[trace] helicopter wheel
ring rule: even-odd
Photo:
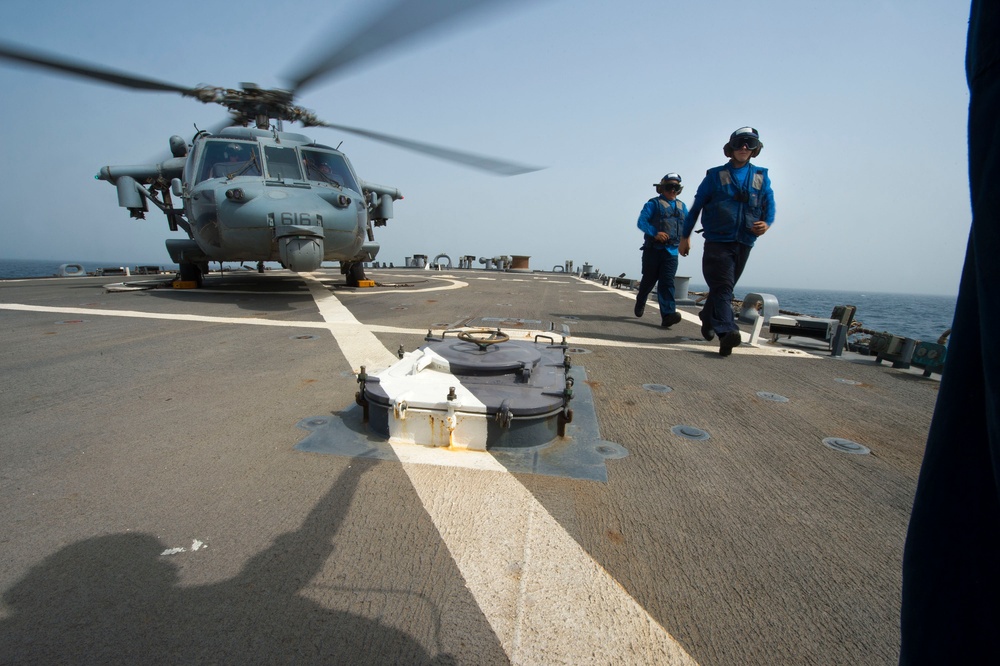
[[[359,282],[366,279],[366,276],[364,272],[364,265],[360,262],[352,262],[346,267],[347,282],[347,286],[355,287],[359,286]]]
[[[180,281],[195,282],[199,287],[202,286],[203,276],[202,268],[197,264],[184,262],[179,264],[180,271]]]

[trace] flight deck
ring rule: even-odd
[[[696,306],[683,306],[681,323],[663,330],[654,305],[641,320],[632,316],[634,293],[563,273],[448,270],[368,269],[376,288],[349,288],[338,271],[210,274],[201,289],[106,290],[110,278],[86,277],[0,281],[0,420],[0,524],[5,556],[0,564],[0,663],[204,663],[665,664],[893,664],[898,660],[901,550],[939,381],[850,354],[842,356],[766,340],[737,347],[728,359],[700,337]],[[387,441],[358,421],[358,373],[386,369],[436,334],[496,322],[513,340],[568,327],[567,349],[581,404],[578,437],[605,443],[600,475],[560,474],[511,463],[502,453]],[[309,440],[328,427],[333,441]]]

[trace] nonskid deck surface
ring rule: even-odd
[[[836,359],[778,345],[739,346],[728,359],[700,337],[693,307],[672,330],[661,329],[654,303],[641,320],[632,316],[633,294],[562,274],[369,270],[379,288],[350,290],[337,271],[211,276],[203,290],[105,291],[106,277],[1,282],[0,521],[4,542],[0,653],[15,663],[174,661],[179,654],[192,661],[343,663],[697,663],[701,664],[894,663],[897,657],[901,554],[909,510],[938,383],[862,359]],[[335,418],[353,405],[358,367],[374,371],[421,345],[426,332],[498,319],[513,323],[507,331],[568,323],[574,367],[584,367],[601,436],[629,453],[606,461],[607,483],[512,472],[491,455],[396,445],[387,459],[300,452],[303,418]],[[858,455],[824,445],[825,438],[858,443],[872,452]],[[682,437],[701,430],[708,439]]]

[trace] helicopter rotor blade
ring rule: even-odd
[[[196,96],[196,90],[99,66],[26,49],[8,44],[0,43],[0,58],[11,60],[95,80],[127,88],[152,91],[176,92],[189,96]]]
[[[500,159],[457,150],[375,132],[368,130],[319,121],[314,125],[350,133],[422,154],[492,173],[496,175],[511,176],[534,172],[546,168],[519,164]]]
[[[398,0],[360,26],[352,35],[338,42],[330,49],[294,68],[288,77],[293,91],[298,91],[305,86],[328,76],[350,64],[379,52],[387,50],[402,42],[420,35],[425,36],[434,29],[474,10],[492,5],[498,6],[515,0]]]

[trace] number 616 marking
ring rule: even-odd
[[[283,212],[279,214],[278,223],[282,226],[311,226],[313,225],[322,226],[322,216],[318,214],[315,215],[308,213]],[[268,216],[271,226],[275,225],[275,213],[269,213]]]

